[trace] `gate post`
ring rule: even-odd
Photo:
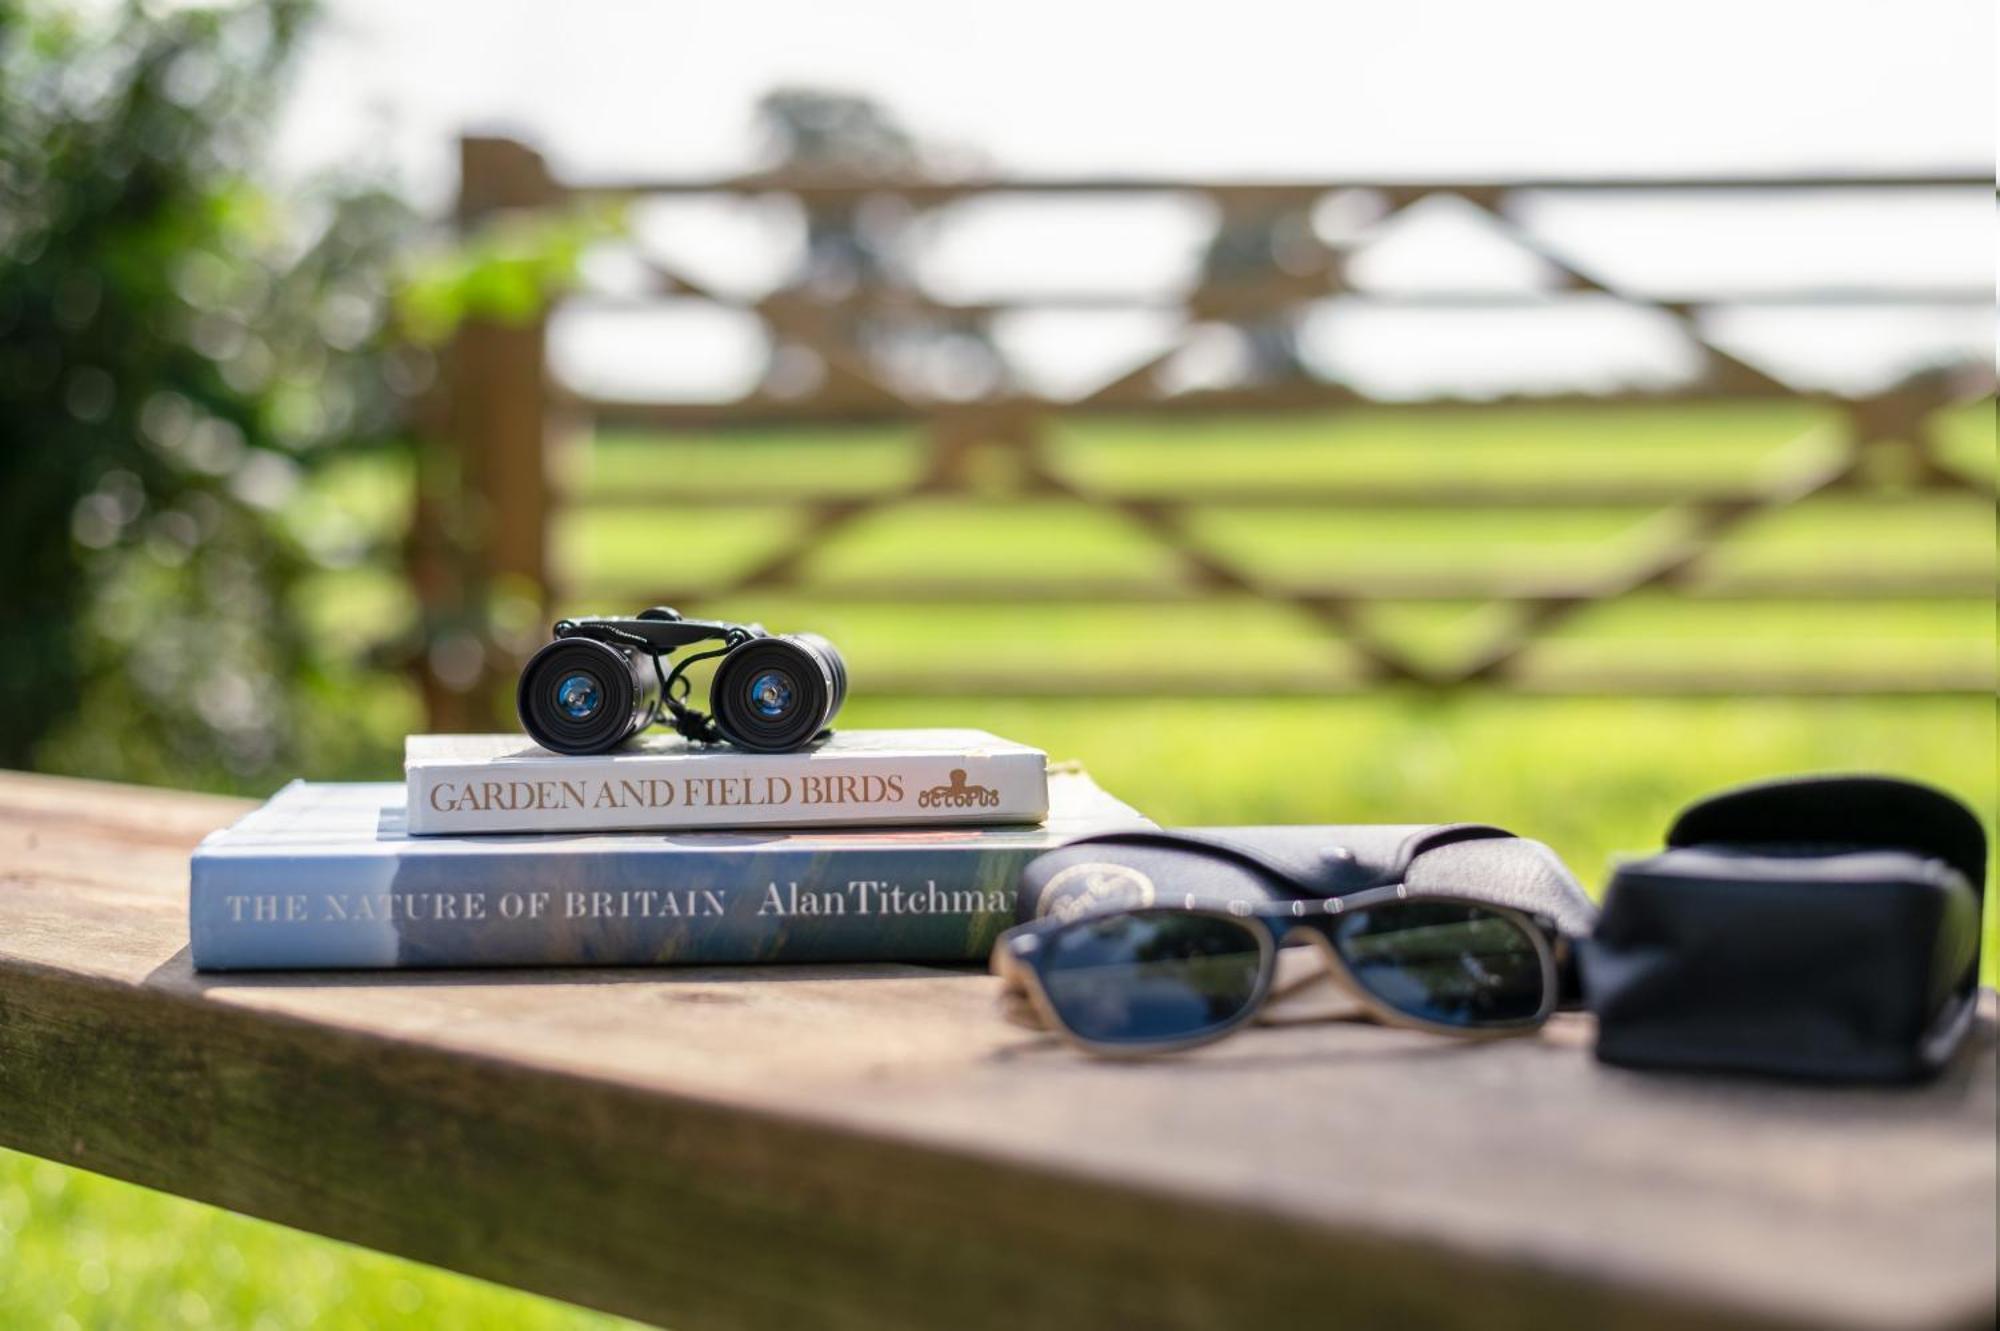
[[[548,534],[552,501],[546,451],[550,411],[545,316],[540,310],[524,321],[506,322],[479,315],[462,321],[442,357],[438,396],[427,414],[432,455],[420,458],[410,547],[412,580],[422,604],[426,645],[418,670],[429,726],[441,730],[488,728],[505,712],[500,695],[516,664],[508,647],[494,638],[492,613],[496,597],[529,597],[544,619],[549,601]],[[461,179],[454,220],[462,236],[504,211],[544,207],[561,196],[538,153],[505,138],[466,137],[460,141]]]

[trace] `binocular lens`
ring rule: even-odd
[[[590,674],[578,672],[566,676],[556,687],[556,702],[563,714],[575,721],[586,721],[598,711],[602,701],[602,689],[598,680]]]
[[[632,650],[586,638],[562,638],[546,645],[523,667],[517,691],[517,708],[524,730],[542,747],[563,754],[595,754],[612,749],[658,719],[660,686],[649,659]]]
[[[751,681],[748,691],[749,703],[761,718],[774,719],[782,717],[793,705],[795,690],[791,677],[780,671],[768,670],[761,673]]]
[[[829,726],[844,700],[847,679],[844,665],[832,643],[817,634],[754,638],[732,649],[718,664],[710,689],[711,710],[717,727],[732,744],[755,751],[780,752],[802,748]]]

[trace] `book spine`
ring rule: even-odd
[[[641,965],[859,961],[960,962],[985,960],[998,933],[1012,923],[1019,869],[1042,848],[896,847],[833,851],[690,850],[492,855],[261,855],[196,853],[192,861],[190,919],[192,963],[201,970],[380,968],[542,965]]]
[[[1032,823],[1048,814],[1046,759],[1036,751],[993,754],[921,756],[704,754],[698,761],[669,760],[654,765],[625,759],[573,758],[529,768],[482,764],[417,763],[407,768],[408,830],[415,835],[764,827],[801,827]]]

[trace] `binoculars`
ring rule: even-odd
[[[687,619],[669,607],[652,607],[631,618],[587,617],[561,620],[553,627],[553,638],[524,665],[517,686],[517,707],[523,728],[542,748],[575,755],[606,753],[662,719],[669,719],[679,733],[699,743],[724,743],[759,753],[800,750],[825,735],[846,694],[846,666],[831,641],[813,633],[770,635],[760,625]],[[683,672],[692,662],[717,657],[706,713],[685,703],[691,685]],[[713,642],[714,649],[681,657],[669,672],[664,661],[682,648]]]

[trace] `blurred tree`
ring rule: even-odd
[[[780,171],[790,174],[846,179],[905,178],[921,175],[923,162],[916,140],[886,107],[863,95],[809,87],[779,87],[760,97],[755,113]],[[862,284],[907,282],[900,251],[911,218],[885,200],[812,200],[808,214],[805,265],[794,284],[845,291]]]
[[[1203,281],[1227,288],[1252,288],[1290,277],[1324,275],[1331,266],[1331,254],[1314,239],[1310,206],[1252,202],[1223,212],[1203,258]],[[1296,315],[1288,310],[1272,315],[1242,317],[1229,321],[1240,337],[1243,359],[1237,383],[1292,382],[1313,377],[1303,357]]]
[[[781,86],[764,94],[755,112],[778,172],[792,176],[844,180],[905,179],[951,174],[953,154],[920,140],[885,106],[865,95],[808,86]],[[917,303],[886,300],[840,312],[831,331],[892,381],[929,397],[965,397],[992,391],[1006,381],[1007,371],[984,314],[917,313]],[[852,198],[806,197],[806,256],[787,286],[836,302],[866,290],[880,294],[917,288],[913,265],[922,215],[897,196],[884,194]],[[824,348],[782,338],[773,349],[764,388],[781,394],[799,380],[815,386],[824,373]]]
[[[837,90],[802,86],[788,86],[772,89],[759,100],[757,114],[781,162],[788,167],[851,175],[894,175],[915,173],[922,157],[915,139],[888,109],[869,97]]]
[[[411,218],[396,200],[376,188],[326,187],[275,197],[251,183],[281,75],[312,13],[307,0],[188,7],[136,4],[75,10],[48,0],[0,0],[0,766],[36,765],[58,744],[68,768],[194,785],[254,785],[301,761],[314,745],[352,742],[336,698],[346,666],[317,649],[302,624],[297,587],[318,565],[352,555],[326,546],[325,533],[285,518],[296,485],[337,450],[391,439],[422,370],[384,336],[390,265]]]

